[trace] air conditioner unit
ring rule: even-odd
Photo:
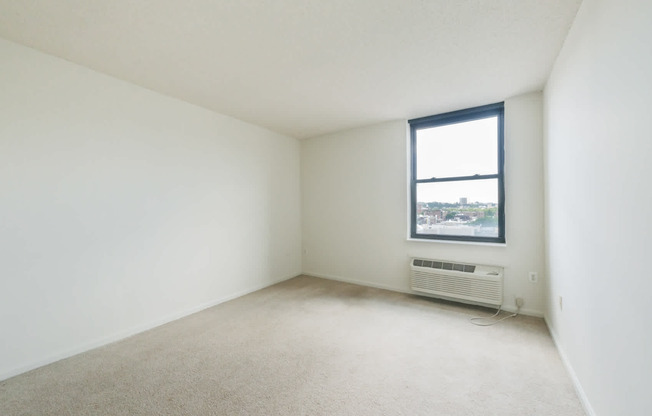
[[[412,258],[410,269],[411,287],[413,291],[424,293],[436,297],[457,300],[464,302],[485,304],[499,306],[503,304],[503,267],[480,265],[430,259]]]

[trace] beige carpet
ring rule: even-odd
[[[0,415],[451,415],[584,415],[582,408],[542,319],[520,316],[491,327],[472,326],[467,318],[488,311],[397,293],[309,277],[298,277],[127,339],[0,382]]]

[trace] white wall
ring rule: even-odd
[[[300,273],[300,154],[298,141],[132,85],[0,39],[0,363],[0,379],[135,332]]]
[[[649,181],[652,176],[652,48],[652,3],[647,0],[584,0],[545,90],[545,122],[547,263],[550,277],[547,299],[546,319],[574,376],[590,413],[602,416],[650,414],[652,407],[652,328],[649,320],[652,288],[650,257],[652,245],[652,193]],[[563,296],[563,309],[559,308],[559,296]]]
[[[303,272],[308,274],[403,291],[409,291],[409,257],[416,256],[501,265],[505,267],[505,296],[507,309],[514,307],[514,295],[525,299],[524,312],[542,316],[544,307],[542,285],[528,282],[528,271],[538,271],[541,281],[544,277],[543,247],[542,98],[539,92],[506,100],[506,164],[506,247],[438,242],[407,242],[408,189],[407,128],[405,121],[397,121],[301,141],[301,161],[303,229]]]

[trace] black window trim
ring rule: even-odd
[[[410,159],[411,163],[410,170],[410,199],[411,203],[410,210],[410,238],[422,240],[444,240],[470,242],[505,243],[505,201],[504,178],[504,102],[492,104],[435,115],[408,120],[410,127]],[[498,218],[499,232],[498,237],[485,237],[463,236],[428,234],[418,234],[416,227],[416,191],[417,183],[426,183],[494,179],[498,179]],[[476,120],[498,116],[498,135],[497,139],[498,145],[498,174],[422,179],[416,179],[416,132],[421,129]]]

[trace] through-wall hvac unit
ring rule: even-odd
[[[501,306],[503,301],[503,267],[470,264],[429,259],[413,258],[410,267],[411,289],[432,296],[458,300],[464,302],[487,304]]]

